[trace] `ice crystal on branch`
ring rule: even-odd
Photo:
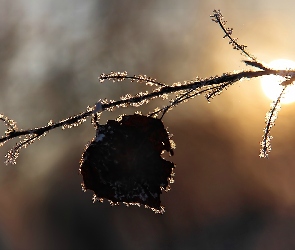
[[[110,74],[106,74],[104,73],[100,75],[99,79],[101,83],[105,81],[103,80],[113,80],[113,82],[120,81],[118,82],[125,80],[126,75],[127,77],[127,72],[125,71],[123,72],[111,72]]]
[[[19,142],[10,150],[9,150],[5,156],[6,158],[5,163],[6,165],[11,164],[16,164],[16,159],[17,159],[19,155],[20,149],[25,148],[34,142],[38,139],[39,141],[41,136],[44,136],[48,133],[44,133],[40,135],[36,134],[32,134],[26,135],[24,139]]]
[[[7,127],[7,130],[5,131],[5,135],[9,135],[11,133],[17,130],[18,130],[16,123],[14,120],[10,119],[2,114],[0,114],[0,120],[2,120]]]
[[[275,124],[275,120],[277,119],[278,113],[281,107],[280,108],[280,103],[287,86],[285,86],[281,92],[279,96],[276,101],[275,101],[271,104],[271,108],[269,112],[266,115],[265,120],[266,126],[264,130],[263,138],[260,144],[261,146],[260,155],[258,155],[262,158],[267,158],[271,150],[271,144],[270,142],[273,137],[270,134],[271,129]]]
[[[256,61],[256,58],[246,51],[246,45],[239,44],[237,38],[233,38],[232,36],[233,32],[233,28],[224,27],[226,26],[227,21],[225,21],[223,16],[220,10],[214,10],[213,13],[214,14],[209,17],[213,18],[211,20],[219,24],[225,35],[224,34],[223,38],[228,38],[229,40],[229,44],[232,45],[233,49],[240,50],[242,54],[246,56],[251,59],[251,60]]]
[[[154,86],[152,85],[167,86],[163,83],[161,83],[150,77],[148,77],[145,75],[140,75],[128,76],[126,71],[124,72],[111,72],[110,74],[106,74],[104,73],[100,75],[99,79],[101,83],[105,81],[106,80],[111,80],[114,82],[119,81],[119,82],[124,80],[126,79],[130,79],[131,83],[135,81],[139,83],[144,83],[147,85]]]

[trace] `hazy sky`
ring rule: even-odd
[[[259,159],[259,144],[264,126],[264,117],[269,108],[270,102],[262,92],[258,80],[239,82],[209,103],[201,96],[176,108],[165,116],[164,122],[172,134],[177,146],[173,160],[177,164],[175,180],[171,190],[163,199],[167,212],[164,216],[159,218],[143,208],[110,207],[106,204],[91,204],[91,192],[82,193],[80,185],[82,177],[78,175],[79,161],[85,144],[93,138],[95,131],[89,121],[75,129],[51,131],[45,138],[22,150],[16,166],[6,166],[2,163],[6,152],[16,142],[11,142],[0,149],[0,248],[7,249],[43,249],[44,244],[52,249],[91,249],[100,242],[106,249],[111,246],[123,249],[166,249],[181,249],[185,246],[213,250],[209,243],[220,245],[234,242],[243,249],[278,249],[272,240],[289,245],[292,239],[294,223],[295,187],[294,182],[295,168],[293,128],[294,120],[294,104],[283,106],[273,133],[273,151],[268,160]],[[246,58],[231,48],[220,29],[209,17],[214,9],[220,9],[239,42],[248,46],[248,50],[260,60],[267,62],[281,58],[294,60],[294,1],[205,1],[187,0],[144,1],[126,0],[122,1],[58,0],[0,0],[0,112],[17,121],[20,128],[24,129],[44,126],[51,119],[60,120],[83,111],[101,98],[116,99],[127,93],[135,94],[143,90],[144,86],[134,83],[98,83],[98,75],[112,71],[128,71],[131,75],[145,74],[168,84],[175,82],[218,75],[247,68],[241,61]],[[131,110],[120,110],[116,113],[104,112],[103,120],[112,119]],[[151,105],[142,109],[149,112]]]

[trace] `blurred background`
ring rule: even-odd
[[[112,207],[107,202],[92,204],[92,191],[83,193],[81,189],[82,176],[78,172],[80,159],[86,143],[94,137],[95,132],[89,120],[78,128],[51,131],[48,135],[21,152],[16,165],[5,166],[4,162],[6,153],[17,141],[10,141],[0,148],[0,250],[76,249],[203,249],[207,250],[232,249],[295,249],[295,164],[293,126],[295,114],[295,104],[284,105],[272,133],[273,137],[270,159],[259,159],[259,152],[265,114],[269,109],[270,102],[263,93],[258,79],[238,83],[216,98],[209,105],[204,97],[200,96],[176,108],[165,116],[164,122],[173,137],[177,147],[171,160],[176,164],[176,175],[172,190],[162,195],[162,202],[166,209],[165,215],[155,215],[151,210],[123,205]],[[0,112],[17,122],[19,128],[25,129],[43,126],[51,119],[57,121],[81,112],[101,98],[118,99],[121,95],[145,90],[145,86],[135,83],[99,83],[97,78],[102,73],[113,71],[127,71],[132,75],[144,74],[168,84],[200,77],[207,77],[246,68],[241,60],[245,58],[231,48],[219,27],[209,19],[213,9],[220,9],[241,43],[248,46],[248,50],[260,60],[267,62],[281,58],[295,60],[294,1],[251,0],[245,1],[159,0],[142,1],[128,0],[121,1],[69,0],[0,0]],[[114,119],[120,114],[134,111],[121,109],[116,112],[103,114],[102,120]],[[154,109],[152,105],[141,108],[144,113]],[[1,134],[6,128],[0,123]]]

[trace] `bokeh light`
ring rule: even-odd
[[[279,76],[269,75],[270,76],[265,76],[261,77],[261,84],[263,91],[267,97],[273,101],[277,99],[284,87],[285,86],[279,85],[285,80],[283,77]],[[284,59],[278,59],[273,61],[268,64],[268,67],[271,68],[279,70],[284,70],[295,69],[295,62],[290,60]],[[293,85],[289,85],[291,86],[288,86],[286,91],[281,100],[281,103],[287,104],[295,101],[295,86]]]

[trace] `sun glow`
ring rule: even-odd
[[[263,76],[261,79],[261,83],[262,89],[264,93],[268,98],[272,100],[276,100],[283,88],[284,87],[279,84],[285,79],[283,77],[279,76],[270,75],[268,76]],[[269,67],[275,69],[295,69],[295,62],[290,60],[283,59],[279,59],[271,62],[268,66]],[[292,85],[287,87],[285,94],[281,100],[281,103],[286,104],[290,103],[295,102],[295,85]]]

